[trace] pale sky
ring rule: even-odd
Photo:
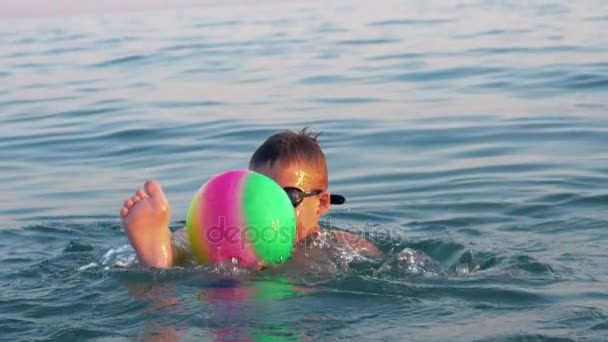
[[[174,8],[202,5],[212,5],[224,2],[220,0],[0,0],[0,17],[34,17],[45,16],[66,15],[80,13],[96,13],[120,10],[128,10],[151,9]]]

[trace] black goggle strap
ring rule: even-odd
[[[330,197],[330,203],[336,205],[340,205],[345,203],[345,197],[344,197],[341,195],[335,194],[331,194]]]

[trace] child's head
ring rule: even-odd
[[[318,230],[318,221],[321,216],[328,212],[331,200],[331,196],[328,190],[328,181],[327,166],[324,154],[317,141],[318,134],[309,133],[305,129],[297,133],[289,130],[269,137],[255,152],[250,160],[249,169],[265,175],[271,178],[287,191],[292,201],[296,205],[295,210],[297,221],[297,240],[301,239]]]

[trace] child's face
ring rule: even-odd
[[[330,194],[323,185],[322,179],[327,176],[320,174],[315,167],[299,163],[292,163],[285,166],[278,162],[271,167],[267,165],[255,168],[252,170],[270,177],[276,181],[281,187],[286,188],[288,187],[297,188],[305,192],[317,190],[324,190],[321,194],[304,198],[302,202],[295,208],[297,223],[297,241],[319,230],[318,222],[320,217],[329,211],[330,204]]]

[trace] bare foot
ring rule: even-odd
[[[129,238],[130,242],[137,254],[140,264],[145,267],[151,267],[164,268],[173,266],[172,236],[169,228],[170,216],[169,203],[159,183],[155,181],[148,181],[145,185],[144,189],[140,189],[130,198],[125,201],[120,213],[122,220],[124,229]]]

